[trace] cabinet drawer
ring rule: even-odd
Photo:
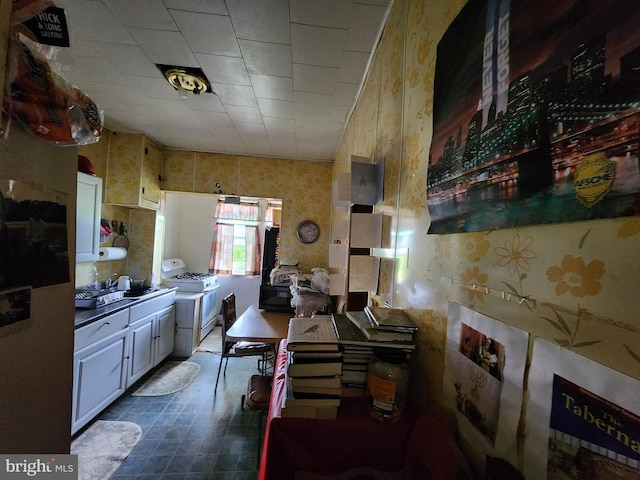
[[[140,319],[157,312],[175,303],[175,290],[170,293],[166,294],[148,300],[130,307],[130,324]]]
[[[95,342],[99,341],[114,333],[127,327],[129,320],[129,308],[107,316],[90,324],[75,330],[74,337],[74,353]]]

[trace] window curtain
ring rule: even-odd
[[[233,220],[237,222],[258,222],[260,211],[259,205],[253,203],[229,204],[219,200],[216,207],[216,215],[217,219],[212,246],[209,268],[209,272],[216,274],[233,274],[234,224],[224,223],[223,220]],[[245,276],[252,276],[260,275],[261,249],[258,226],[245,224]]]
[[[217,223],[215,227],[210,260],[209,272],[217,274],[232,274],[233,264],[233,252],[234,230],[234,225],[231,224]]]
[[[260,244],[258,228],[257,226],[245,226],[245,276],[251,276],[260,275]]]
[[[260,210],[258,205],[253,203],[231,204],[226,203],[223,201],[218,201],[216,209],[216,219],[221,220],[230,219],[251,222],[249,221],[259,221],[259,216]]]

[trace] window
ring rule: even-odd
[[[264,230],[264,226],[279,223],[281,208],[281,202],[266,202],[266,209],[258,202],[227,203],[223,200],[219,200],[216,207],[216,223],[213,238],[209,268],[210,273],[220,274],[253,276],[260,275],[261,264],[261,234]]]

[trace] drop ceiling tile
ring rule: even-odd
[[[308,112],[301,112],[295,111],[295,125],[298,133],[298,128],[309,129],[310,134],[313,134],[313,131],[318,128],[322,125],[328,123],[329,119],[329,114],[318,113]]]
[[[221,112],[225,112],[224,106],[222,104],[219,98],[216,94],[212,93],[206,93],[198,95],[189,95],[185,98],[185,102],[195,111]]]
[[[355,4],[354,6],[352,20],[345,45],[345,49],[351,51],[371,52],[377,40],[381,28],[380,26],[385,16],[387,8],[382,6]]]
[[[229,15],[224,0],[163,0],[168,9],[178,9],[191,12],[197,12],[220,15]]]
[[[231,16],[232,22],[238,38],[243,39],[285,44],[290,44],[289,7],[288,0],[263,0],[259,1],[251,0],[227,0],[226,4]]]
[[[234,122],[235,127],[241,137],[246,136],[254,135],[259,136],[266,136],[266,131],[263,122],[257,123]]]
[[[139,95],[148,99],[163,99],[171,102],[175,100],[182,100],[179,96],[178,92],[163,78],[159,74],[156,78],[133,75],[123,75],[128,85],[137,90]]]
[[[257,101],[263,117],[274,117],[286,119],[294,119],[294,103],[290,101],[279,100],[260,98],[258,96]]]
[[[239,106],[227,106],[226,109],[229,116],[234,124],[239,123],[261,123],[262,121],[259,109],[257,107]]]
[[[214,91],[216,91],[216,85],[221,84],[229,84],[250,86],[251,84],[245,65],[242,58],[225,56],[196,53],[195,55],[202,69],[212,85]]]
[[[348,84],[337,82],[335,91],[333,96],[332,105],[348,106],[350,107],[354,105],[360,86],[357,84]]]
[[[299,91],[317,93],[333,94],[334,92],[338,74],[338,68],[321,67],[308,65],[294,64],[293,69],[294,74],[293,78],[294,82],[294,90]]]
[[[349,0],[290,0],[291,16],[291,22],[309,25],[347,29],[350,21],[353,2]]]
[[[117,71],[110,62],[103,58],[99,57],[77,57],[74,64],[68,68],[73,75],[69,80],[81,87],[84,81],[94,81],[106,83],[126,83],[124,76]]]
[[[270,137],[272,133],[280,133],[295,134],[295,125],[293,119],[288,119],[272,117],[268,117],[263,115],[263,119],[265,130],[269,133]]]
[[[240,57],[241,53],[233,28],[230,17],[226,16],[187,12],[179,10],[170,10],[171,14],[184,36],[186,41],[194,52]]]
[[[344,51],[338,77],[338,82],[346,83],[359,84],[362,82],[364,73],[371,53],[364,52]]]
[[[278,44],[245,40],[239,40],[240,47],[245,61],[246,67],[249,73],[289,77],[293,76],[292,75],[291,45]]]
[[[351,110],[351,106],[339,106],[333,105],[330,112],[329,117],[329,122],[337,124],[341,127],[346,123],[349,114]]]
[[[298,138],[296,142],[296,150],[298,155],[302,158],[332,160],[335,148],[331,146],[326,146],[321,142],[316,139],[304,140]]]
[[[128,29],[131,35],[139,44],[154,64],[156,63],[189,67],[199,67],[197,60],[180,32],[175,32],[145,29],[132,28]]]
[[[236,106],[255,107],[257,110],[257,102],[252,88],[248,86],[239,86],[224,84],[219,84],[214,86],[214,90],[225,108],[228,112],[229,106]]]
[[[341,62],[342,53],[347,35],[347,31],[332,28],[318,27],[296,24],[291,24],[292,57],[294,63],[299,63],[309,65],[315,65],[329,67],[339,67]]]
[[[139,28],[143,28],[167,30],[178,30],[172,18],[163,2],[152,0],[122,1],[124,0],[103,0],[116,18],[125,26],[134,26]]]
[[[263,156],[264,155],[271,155],[271,147],[268,136],[264,133],[261,134],[257,133],[244,133],[240,130],[239,134],[245,146],[246,151],[250,154]]]
[[[155,65],[138,45],[111,44],[93,41],[89,42],[97,53],[109,61],[118,72],[125,74],[129,74],[147,76],[157,76],[161,77],[161,74]]]
[[[328,94],[323,94],[297,91],[294,93],[295,105],[295,111],[322,113],[330,113],[332,99],[332,95]]]
[[[235,128],[231,120],[226,112],[218,112],[200,111],[196,111],[195,114],[207,128]]]
[[[293,79],[289,77],[281,77],[251,74],[250,77],[256,97],[280,100],[293,100]]]
[[[268,139],[274,156],[287,157],[296,157],[296,146],[295,135],[290,133],[274,133],[268,132]]]
[[[81,36],[76,34],[70,34],[70,48],[60,49],[60,56],[56,58],[61,58],[63,63],[72,65],[74,56],[101,56],[100,52],[96,50],[94,41],[88,40]],[[123,44],[103,43],[106,45],[112,46],[121,45],[127,45]],[[130,46],[135,46],[132,38],[131,41]]]
[[[74,36],[80,36],[86,39],[91,39],[111,43],[135,44],[135,42],[128,32],[116,18],[113,14],[102,1],[94,0],[57,0],[56,5],[65,10],[65,11],[72,44]]]

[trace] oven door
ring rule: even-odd
[[[216,285],[203,291],[201,324],[200,327],[200,341],[202,341],[211,331],[215,325],[215,321],[218,311],[217,291],[220,284],[216,284]]]

